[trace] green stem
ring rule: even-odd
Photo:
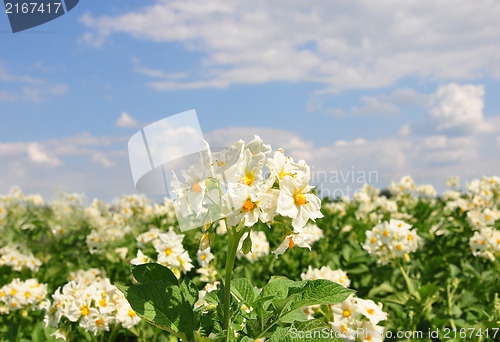
[[[409,291],[410,295],[415,296],[413,285],[411,282],[407,273],[404,269],[403,265],[400,263],[399,265],[401,273],[402,273]]]
[[[453,330],[456,330],[456,326],[453,318],[452,309],[452,299],[451,301],[452,294],[450,290],[450,284],[447,284],[447,295],[448,309],[448,313],[450,316],[450,323]]]
[[[412,283],[407,272],[405,271],[402,263],[399,263],[400,270],[403,275],[404,278],[410,294],[410,296],[416,297],[415,291]],[[410,319],[413,319],[414,317],[414,312],[411,308],[410,310]],[[414,322],[413,329],[415,332],[416,328],[416,322]],[[411,342],[410,338],[406,341]]]
[[[108,339],[108,342],[114,342],[114,340],[115,340],[118,333],[119,329],[120,326],[117,324],[115,324],[110,335]]]
[[[223,328],[227,330],[227,337],[229,337],[230,311],[231,290],[231,286],[232,274],[233,269],[239,242],[244,233],[245,233],[246,229],[241,229],[245,223],[243,219],[237,227],[228,227],[227,229],[229,241],[228,242],[228,248],[226,264],[226,271],[224,284],[223,321]]]

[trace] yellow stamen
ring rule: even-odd
[[[106,306],[107,304],[106,300],[107,299],[103,298],[99,301],[99,305],[102,307]]]
[[[130,317],[132,317],[136,316],[136,313],[131,309],[130,308],[127,315]]]
[[[372,315],[374,312],[374,310],[370,308],[371,309],[367,309],[368,314]]]
[[[396,247],[399,251],[402,250],[402,246],[401,245],[397,245]]]
[[[343,313],[344,318],[345,317],[349,317],[351,315],[351,311],[347,310],[346,309]]]
[[[294,199],[297,204],[304,205],[307,203],[307,199],[306,199],[305,195],[299,193],[294,196]]]
[[[293,240],[293,236],[290,236],[289,239],[289,249],[293,248],[295,245],[294,241]]]
[[[386,238],[389,234],[389,233],[386,229],[383,233],[383,234]]]
[[[253,178],[246,175],[247,176],[242,177],[239,182],[240,184],[244,185],[251,186],[254,180]]]
[[[88,308],[88,307],[85,306],[81,308],[81,315],[85,316],[89,314],[90,312]]]
[[[244,204],[242,208],[245,212],[247,212],[253,209],[255,205],[252,201],[248,200],[244,203]]]
[[[193,184],[191,187],[191,191],[194,192],[202,192],[202,189],[199,183],[195,183],[197,184]]]
[[[174,252],[169,248],[168,247],[165,251],[165,253],[168,257],[169,256]]]
[[[376,238],[372,237],[371,239],[371,243],[375,243],[376,242]]]

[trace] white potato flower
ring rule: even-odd
[[[469,243],[471,249],[474,256],[481,257],[494,261],[497,259],[500,259],[500,230],[489,227],[485,227],[478,231],[474,232],[474,235],[470,238]]]
[[[423,243],[421,237],[417,235],[416,230],[411,230],[411,226],[403,221],[393,219],[389,222],[385,221],[376,225],[372,230],[366,232],[366,240],[363,247],[368,253],[378,258],[378,262],[382,264],[387,264],[389,261],[399,257],[409,257],[409,252],[415,252]]]
[[[36,278],[26,279],[28,280],[23,281],[18,278],[14,278],[10,283],[0,287],[0,312],[4,314],[22,309],[27,310],[38,310],[40,305],[47,295],[47,284],[40,284]]]
[[[309,265],[307,272],[301,274],[301,278],[304,280],[312,279],[310,280],[320,279],[324,279],[332,281],[337,283],[345,287],[349,287],[350,281],[348,277],[346,272],[342,271],[341,269],[333,270],[329,266],[324,266],[319,269],[316,268],[314,269]]]
[[[137,252],[137,256],[131,260],[130,261],[131,264],[133,265],[137,265],[144,264],[152,262],[152,260],[149,256],[145,255],[140,249]]]
[[[110,327],[116,324],[120,324],[127,329],[139,323],[140,319],[132,309],[122,293],[113,285],[110,282],[108,278],[101,277],[102,273],[94,269],[88,270],[80,270],[74,273],[71,277],[74,279],[65,284],[62,288],[58,288],[52,296],[52,303],[45,303],[44,307],[46,311],[44,320],[46,324],[59,329],[59,335],[65,336],[64,332],[59,325],[61,319],[65,317],[72,322],[77,322],[80,327],[89,332],[96,335],[104,331],[108,331]]]
[[[303,228],[309,219],[315,221],[316,218],[322,218],[323,216],[320,210],[321,206],[321,200],[313,194],[309,193],[312,188],[308,185],[309,177],[303,177],[301,183],[291,176],[287,175],[280,181],[280,192],[277,205],[277,213],[292,218],[292,225],[296,230]]]

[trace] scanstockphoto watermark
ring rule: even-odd
[[[328,171],[322,170],[311,169],[311,184],[315,185],[319,193],[323,196],[333,198],[352,197],[354,194],[362,189],[363,185],[368,184],[375,185],[379,183],[379,172],[376,170],[367,170],[359,169],[354,165],[349,168]]]
[[[362,338],[364,340],[367,336],[370,339],[381,339],[385,338],[384,331],[382,330],[376,331],[372,331],[361,328],[356,329],[358,330],[341,331],[337,331],[330,328],[325,328],[318,330],[313,330],[307,331],[299,330],[295,328],[291,328],[288,335],[292,339],[320,339],[318,338],[326,339],[330,338],[331,339],[341,339],[341,338],[354,340],[358,338]]]
[[[411,339],[421,339],[426,335],[430,337],[437,331],[432,332],[430,331],[426,334],[422,331],[398,331],[393,333],[392,331],[386,331],[382,329],[373,331],[368,329],[365,329],[360,327],[355,330],[341,331],[334,330],[330,328],[326,328],[315,330],[305,331],[294,328],[291,328],[288,335],[291,339],[332,339],[347,339],[354,340],[358,339],[365,340],[382,340],[386,338],[394,338],[392,337]]]

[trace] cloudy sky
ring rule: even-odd
[[[127,153],[127,141],[140,127],[168,116],[191,109],[196,109],[203,133],[208,140],[219,145],[227,145],[240,138],[248,139],[257,133],[274,148],[282,147],[294,157],[306,160],[317,174],[328,173],[328,185],[318,176],[316,185],[334,189],[358,188],[362,176],[372,172],[370,182],[384,188],[388,181],[410,174],[420,183],[432,183],[442,191],[447,175],[460,175],[463,181],[482,176],[500,173],[500,15],[500,2],[493,0],[398,1],[394,0],[284,1],[191,1],[183,0],[83,1],[70,12],[48,24],[12,35],[6,14],[0,13],[0,193],[17,184],[26,191],[49,195],[56,190],[83,192],[106,199],[134,191]]]

